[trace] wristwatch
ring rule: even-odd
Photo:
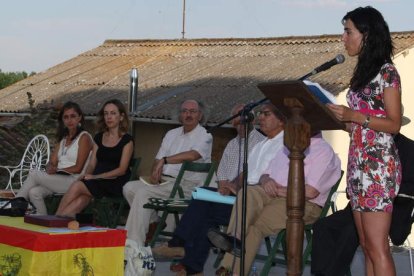
[[[369,123],[370,123],[370,115],[367,115],[367,116],[363,124],[362,123],[362,127],[367,128]]]
[[[168,164],[167,159],[167,157],[165,156],[163,157],[164,163],[164,164]]]

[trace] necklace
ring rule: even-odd
[[[68,150],[71,146],[73,144],[73,140],[71,141],[67,144],[67,141],[65,137],[63,140],[63,141],[62,145],[63,143],[62,154],[63,156],[66,155],[66,154]]]

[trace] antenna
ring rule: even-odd
[[[185,14],[186,0],[183,0],[183,5],[182,20],[182,39],[185,39]]]

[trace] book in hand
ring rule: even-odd
[[[323,88],[317,83],[306,80],[303,81],[308,88],[311,93],[319,99],[319,100],[322,104],[326,104],[331,103],[336,104],[336,100],[333,94]]]
[[[56,174],[65,175],[72,175],[72,173],[68,172],[63,169],[58,169],[56,172]]]
[[[171,181],[167,180],[161,178],[159,182],[157,183],[155,183],[151,181],[151,177],[149,176],[142,176],[138,179],[141,181],[145,184],[149,186],[165,185],[166,184],[171,183]]]

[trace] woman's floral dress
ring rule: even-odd
[[[368,127],[364,128],[360,125],[356,123],[352,123],[347,172],[347,193],[350,197],[351,205],[353,210],[365,212],[376,211],[392,212],[393,205],[393,200],[398,192],[401,179],[401,165],[396,146],[394,142],[392,134],[373,130]],[[384,88],[391,87],[397,88],[401,94],[400,78],[396,69],[393,64],[386,63],[382,67],[379,73],[365,88],[358,91],[349,90],[347,94],[347,101],[351,109],[356,110],[364,114],[368,114],[372,117],[385,117],[384,98]]]

